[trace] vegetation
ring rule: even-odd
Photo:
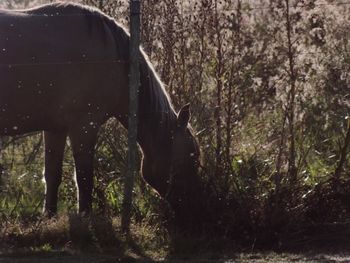
[[[201,233],[237,241],[241,245],[253,247],[271,246],[278,247],[301,246],[330,240],[342,244],[348,241],[350,210],[350,114],[350,2],[333,0],[194,0],[188,1],[166,0],[144,0],[142,8],[142,44],[165,84],[176,108],[190,101],[193,114],[191,122],[201,146],[202,160],[201,177],[207,193],[205,216],[200,223]],[[41,134],[11,138],[1,138],[1,161],[3,169],[0,184],[0,242],[8,238],[24,225],[30,226],[27,231],[34,230],[41,213],[44,191],[41,172],[43,168]],[[96,213],[112,219],[121,213],[122,183],[126,165],[126,132],[112,119],[101,130],[95,159],[96,175],[94,206]],[[141,178],[137,178],[134,194],[133,221],[136,228],[146,225],[156,232],[164,226],[171,213],[166,204],[145,185]],[[68,141],[64,169],[64,180],[60,189],[60,211],[65,221],[75,205],[75,185],[71,178],[74,170]],[[120,0],[82,0],[84,4],[95,5],[127,26],[128,21],[127,10],[128,2]],[[31,6],[45,1],[33,0],[6,0],[0,5],[11,8]],[[40,231],[40,246],[51,245],[52,240]],[[14,222],[18,222],[18,229],[8,229]],[[44,227],[55,227],[56,223]],[[56,231],[67,231],[63,228]]]

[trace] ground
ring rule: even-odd
[[[134,263],[152,262],[179,263],[263,263],[268,262],[277,263],[298,262],[302,263],[311,262],[331,263],[336,262],[345,263],[350,261],[350,249],[348,239],[336,239],[337,235],[331,234],[327,235],[327,239],[302,239],[303,243],[297,243],[289,238],[289,242],[294,245],[282,251],[261,251],[254,245],[240,245],[231,239],[210,236],[198,237],[167,231],[156,224],[132,224],[129,235],[123,234],[120,229],[120,218],[95,217],[87,218],[74,215],[65,214],[55,218],[38,220],[27,223],[16,221],[0,224],[0,263],[27,263],[32,262],[39,263],[43,262],[48,263],[62,262],[67,263],[108,263],[117,262]],[[345,230],[344,235],[349,236]]]
[[[89,263],[103,263],[122,262],[129,263],[154,262],[177,263],[187,263],[191,262],[196,263],[212,263],[216,262],[229,263],[263,263],[267,262],[276,263],[285,263],[289,262],[298,263],[314,262],[329,263],[341,262],[340,263],[350,262],[350,253],[325,254],[315,253],[277,253],[273,252],[255,253],[235,253],[225,256],[214,254],[205,256],[183,255],[176,255],[165,258],[152,259],[150,258],[137,256],[132,254],[120,256],[120,255],[109,253],[105,254],[95,253],[79,253],[71,251],[32,252],[15,252],[0,254],[0,263],[25,263],[34,262],[39,263],[43,262],[52,263],[60,262],[69,263],[76,263],[80,262]]]

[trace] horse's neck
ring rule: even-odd
[[[140,92],[139,105],[139,126],[138,124],[139,143],[145,155],[151,157],[155,157],[155,155],[159,154],[159,150],[167,150],[171,141],[172,131],[174,130],[176,123],[176,114],[171,106],[169,101],[161,87],[162,86],[154,87],[148,87],[153,82],[148,82],[142,86],[143,92]],[[141,76],[141,78],[148,79],[150,76]],[[152,89],[153,93],[149,93]]]
[[[176,114],[172,107],[170,102],[156,74],[147,60],[144,54],[142,54],[140,64],[140,89],[139,96],[138,133],[138,141],[145,155],[152,158],[159,154],[159,150],[165,150],[171,140],[172,132],[176,124]],[[125,118],[125,125],[127,121]]]
[[[167,151],[170,146],[171,139],[175,122],[174,116],[177,116],[173,112],[169,114],[168,112],[169,116],[163,116],[164,118],[160,120],[159,118],[159,114],[167,114],[165,113],[156,113],[152,116],[144,117],[140,114],[138,129],[138,141],[143,151],[144,155],[151,159],[155,159],[160,150],[163,151]]]

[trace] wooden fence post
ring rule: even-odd
[[[132,196],[134,184],[134,178],[137,171],[137,141],[138,109],[138,91],[140,83],[139,61],[140,51],[139,49],[140,45],[140,0],[130,0],[130,33],[129,56],[130,65],[129,70],[129,105],[128,128],[128,165],[124,188],[124,197],[122,207],[122,230],[125,234],[129,232],[129,228],[131,215],[132,201]]]

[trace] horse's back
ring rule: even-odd
[[[118,58],[115,37],[112,33],[111,25],[101,13],[81,6],[60,5],[48,5],[28,10],[12,11],[0,10],[0,77],[2,81],[0,87],[0,135],[8,132],[9,126],[15,127],[19,134],[28,131],[46,129],[53,126],[67,126],[75,122],[87,113],[99,115],[98,119],[116,110],[112,108],[118,103],[118,97],[124,97],[126,93],[117,88],[116,83],[126,83],[127,73],[122,65],[113,62]]]
[[[82,7],[76,6],[50,5],[33,9],[18,11],[0,11],[0,46],[2,50],[0,57],[0,63],[29,63],[60,62],[77,60],[92,59],[99,60],[112,58],[115,54],[114,38],[111,36],[109,27],[106,25],[103,15],[95,11],[90,11]]]

